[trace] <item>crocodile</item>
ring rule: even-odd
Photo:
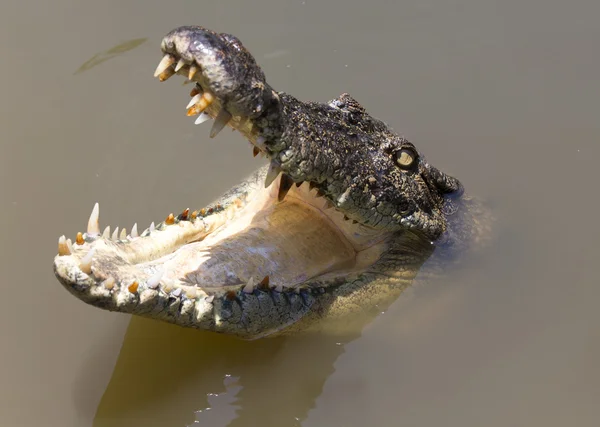
[[[187,116],[197,116],[196,124],[212,120],[211,139],[227,125],[242,134],[250,143],[253,155],[266,157],[268,163],[210,205],[196,211],[184,210],[139,233],[136,224],[129,231],[99,227],[99,204],[94,205],[86,233],[78,233],[74,241],[61,235],[53,272],[65,288],[82,301],[100,308],[158,319],[186,327],[208,330],[253,339],[271,335],[320,329],[326,324],[348,325],[381,312],[409,286],[425,262],[435,253],[436,263],[427,262],[431,270],[451,262],[483,240],[488,230],[486,215],[479,202],[467,195],[460,181],[432,166],[411,142],[368,113],[363,106],[346,93],[326,103],[304,102],[286,93],[273,90],[253,56],[236,37],[197,26],[182,26],[168,33],[161,42],[163,57],[154,74],[161,82],[180,74],[193,86]]]

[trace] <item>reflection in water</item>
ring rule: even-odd
[[[395,278],[393,288],[383,284],[370,286],[384,286],[386,298],[372,309],[358,311],[341,322],[330,319],[323,319],[323,326],[329,333],[313,333],[244,341],[234,337],[188,329],[134,316],[129,326],[114,373],[96,414],[95,426],[180,426],[192,424],[196,420],[201,424],[236,426],[293,426],[305,419],[322,392],[325,382],[334,371],[333,365],[344,350],[344,345],[359,337],[363,328],[389,306],[411,282],[426,260],[425,274],[431,273],[449,254],[450,247],[438,246],[431,258],[432,248],[428,241],[403,239],[396,249],[412,257],[402,277]],[[214,396],[224,392],[229,401],[216,400]],[[202,410],[214,406],[223,410]]]
[[[336,337],[321,335],[280,337],[253,341],[243,341],[236,338],[188,329],[133,316],[115,371],[97,412],[94,426],[182,426],[192,424],[195,420],[204,425],[254,426],[258,423],[262,426],[295,426],[304,419],[321,393],[324,383],[334,370],[333,364],[345,349]],[[344,338],[346,342],[358,338],[359,333]],[[200,411],[209,406],[212,410]]]
[[[79,74],[84,72],[102,63],[119,55],[134,49],[142,44],[147,41],[147,38],[140,38],[136,39],[133,39],[119,44],[105,51],[96,54],[82,65],[78,69],[74,74]]]
[[[326,322],[328,333],[319,333],[285,336],[248,341],[229,336],[183,328],[165,323],[134,316],[131,321],[113,376],[96,413],[95,426],[182,426],[197,423],[215,426],[296,426],[306,418],[320,395],[328,378],[334,371],[334,363],[344,351],[344,345],[358,338],[365,327],[397,298],[410,281],[400,281],[397,289],[388,290],[390,298],[373,309],[358,312],[340,326],[335,322]],[[430,259],[431,246],[427,243],[427,250],[412,251],[421,257],[420,262],[414,261],[414,276],[423,262],[428,261],[419,280],[430,273],[449,254],[440,247]]]

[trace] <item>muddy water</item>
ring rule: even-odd
[[[366,426],[472,426],[595,426],[600,416],[600,321],[598,276],[597,161],[600,155],[599,3],[595,1],[416,1],[391,2],[303,1],[157,2],[6,1],[0,7],[2,73],[0,126],[1,266],[4,277],[0,330],[0,426],[182,426],[197,423],[214,426]],[[343,342],[324,337],[247,342],[186,330],[89,308],[69,295],[53,277],[51,266],[59,234],[73,235],[84,227],[94,201],[101,202],[101,223],[130,228],[134,222],[144,226],[184,207],[200,207],[259,165],[240,136],[225,132],[214,141],[207,138],[208,127],[195,127],[184,114],[187,90],[174,80],[161,84],[152,79],[161,36],[176,25],[199,24],[238,35],[257,57],[273,86],[303,98],[324,101],[346,91],[415,142],[435,165],[460,177],[470,192],[489,201],[498,216],[497,237],[489,251],[467,261],[464,270],[406,292],[387,312]]]

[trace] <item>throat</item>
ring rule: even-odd
[[[206,288],[245,284],[251,279],[256,283],[268,275],[271,286],[292,287],[306,281],[329,273],[352,270],[356,265],[357,251],[338,228],[332,225],[331,220],[316,208],[296,198],[290,197],[280,203],[272,203],[249,215],[242,215],[201,241],[188,244],[179,249],[166,263],[166,270],[177,277],[173,278]]]

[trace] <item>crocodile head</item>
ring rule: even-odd
[[[194,83],[187,115],[198,115],[197,124],[214,118],[209,137],[214,137],[227,125],[239,131],[251,144],[252,154],[265,156],[270,163],[206,208],[191,212],[187,209],[139,233],[135,225],[130,232],[106,229],[100,232],[98,205],[94,207],[86,233],[78,234],[74,243],[62,236],[54,265],[56,276],[71,293],[86,302],[105,309],[147,316],[190,327],[230,333],[245,337],[260,337],[283,329],[303,319],[347,318],[382,303],[412,279],[447,227],[446,209],[451,198],[457,199],[462,193],[460,182],[431,166],[413,144],[370,115],[359,103],[346,94],[325,104],[302,102],[269,86],[259,66],[237,38],[198,27],[181,27],[169,33],[162,41],[163,58],[154,74],[162,81],[180,73]]]

